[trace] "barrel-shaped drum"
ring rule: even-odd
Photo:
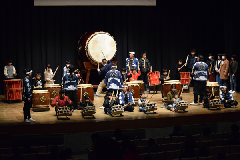
[[[115,105],[111,107],[112,111],[113,116],[114,115],[118,114],[122,114],[124,111],[124,107],[121,105]]]
[[[116,43],[114,39],[109,33],[101,31],[96,31],[94,32],[89,32],[82,36],[78,42],[78,51],[83,61],[87,61],[87,59],[89,59],[91,63],[96,64],[101,63],[104,58],[111,60],[115,55],[117,50],[116,45]]]
[[[49,108],[50,104],[50,92],[49,94],[48,90],[33,90],[33,96],[32,103],[33,101],[32,107],[35,108]]]
[[[167,94],[170,90],[171,89],[171,85],[174,84],[176,85],[176,89],[178,90],[179,96],[182,92],[182,86],[179,80],[167,80],[169,81],[164,81],[163,88],[163,94],[164,98],[167,98]]]
[[[5,100],[22,100],[22,92],[23,86],[22,88],[23,80],[21,79],[12,79],[10,80],[4,80],[5,88],[4,92]]]
[[[214,95],[217,99],[218,98],[220,94],[219,90],[219,86],[218,82],[207,82],[206,89],[209,89],[210,90],[210,94]]]
[[[94,101],[94,92],[92,84],[80,84],[76,87],[78,87],[77,94],[79,104],[80,102],[85,100],[85,96],[88,95],[90,97],[91,101]]]
[[[138,84],[140,88],[140,92],[144,92],[145,90],[144,84],[143,80],[138,80],[134,81],[128,82],[128,84]]]
[[[59,91],[61,90],[61,86],[58,84],[45,84],[44,87],[44,89],[48,90],[50,94],[50,100],[52,101],[55,97],[59,95]]]
[[[140,86],[138,84],[130,83],[132,82],[127,82],[128,87],[128,91],[132,93],[134,100],[138,100],[140,97],[139,92],[140,94]]]

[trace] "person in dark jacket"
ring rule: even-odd
[[[163,69],[162,71],[163,71],[161,75],[160,74],[161,88],[162,98],[164,98],[163,91],[163,87],[164,81],[168,80],[171,78],[167,76],[169,75],[168,74],[167,69]]]
[[[87,95],[86,94],[85,99],[82,103],[81,101],[80,104],[82,107],[92,106],[95,106],[90,99],[91,98]]]
[[[188,55],[186,60],[187,66],[187,70],[188,72],[192,72],[193,65],[197,62],[197,56],[195,56],[196,52],[196,50],[194,49],[191,50],[191,55]]]
[[[180,58],[178,61],[178,64],[176,66],[176,80],[180,80],[180,72],[184,72],[183,69],[184,71],[182,61]]]
[[[231,61],[229,67],[230,82],[231,86],[231,90],[228,92],[233,93],[237,92],[236,91],[237,84],[236,83],[236,75],[238,68],[238,63],[235,59],[236,55],[232,55],[231,57]]]
[[[35,122],[36,121],[32,119],[30,113],[30,108],[32,108],[32,100],[33,96],[32,89],[33,87],[31,83],[30,78],[32,74],[32,70],[30,70],[26,68],[24,69],[24,73],[26,76],[23,81],[23,91],[22,98],[24,102],[24,108],[23,106],[24,116],[24,122],[28,122],[27,123],[31,122]]]
[[[210,100],[214,99],[214,96],[211,94],[209,89],[206,89],[206,92],[203,98],[204,101],[203,108],[209,108],[209,104]]]
[[[207,64],[209,68],[209,77],[208,75],[209,82],[215,82],[215,71],[214,73],[215,67],[215,60],[213,59],[213,55],[211,54],[209,54],[209,57],[207,58],[209,58],[206,63],[207,63]]]
[[[142,57],[139,61],[139,66],[141,73],[140,79],[143,80],[145,87],[145,91],[148,91],[149,84],[148,82],[148,78],[147,74],[151,71],[151,67],[150,62],[146,57],[146,52],[145,52],[141,54]]]
[[[116,101],[112,98],[112,96],[111,92],[108,92],[106,96],[107,96],[105,100],[104,101],[103,107],[104,105],[104,110],[105,114],[110,114],[112,117],[112,109],[111,109],[114,105],[115,103],[116,105]]]
[[[36,78],[35,76],[32,80],[32,82],[34,89],[38,89],[39,90],[43,89],[43,84],[41,78],[41,74],[42,73],[38,72],[36,74]]]

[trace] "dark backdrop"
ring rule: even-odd
[[[0,61],[2,70],[8,58],[13,59],[13,64],[16,68],[18,74],[17,78],[23,78],[24,76],[22,71],[24,67],[30,67],[34,72],[39,71],[43,73],[44,69],[49,62],[52,66],[53,70],[59,65],[60,69],[55,76],[58,84],[61,80],[62,70],[66,60],[71,60],[76,67],[78,57],[77,50],[77,42],[82,35],[89,31],[100,30],[108,32],[114,37],[117,43],[117,51],[115,59],[118,63],[119,68],[124,67],[125,63],[125,58],[128,57],[128,51],[132,49],[136,52],[136,57],[140,57],[141,52],[146,51],[154,70],[160,70],[166,68],[171,70],[171,76],[173,80],[175,76],[175,67],[179,58],[185,60],[191,48],[195,48],[198,54],[203,54],[206,60],[209,53],[216,55],[219,53],[225,53],[230,56],[232,54],[238,54],[240,41],[240,35],[239,31],[240,25],[239,18],[240,12],[237,8],[237,2],[221,1],[157,1],[157,7],[88,7],[33,7],[33,0],[9,0],[1,3],[0,7],[1,19],[0,32],[1,38],[0,45]],[[1,94],[3,94],[3,85],[0,85]],[[5,77],[0,74],[1,80]]]

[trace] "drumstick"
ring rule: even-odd
[[[185,66],[188,64],[186,63],[181,67],[180,67],[179,71]]]
[[[152,65],[151,67],[151,73],[152,71]]]
[[[119,85],[118,88],[116,96],[118,95]]]
[[[139,68],[139,62],[138,64],[138,70]]]
[[[102,53],[105,59],[106,59],[106,58],[102,50],[101,51]]]
[[[48,79],[47,78],[48,66],[46,72],[46,77],[44,78]]]
[[[144,61],[144,69],[145,67],[145,59]]]
[[[170,71],[169,69],[168,75],[168,79],[169,79]]]
[[[214,91],[214,87],[212,85],[212,92],[213,96],[215,96]]]
[[[59,67],[60,66],[58,66],[55,71],[54,74],[54,76],[51,78],[53,79],[57,71]]]
[[[130,66],[128,61],[129,72],[130,74]]]
[[[127,83],[125,82],[129,79],[127,77],[127,79],[122,83]]]
[[[82,86],[81,88],[81,93],[80,98],[80,102],[82,102]]]

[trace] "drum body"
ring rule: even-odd
[[[70,116],[71,114],[70,107],[66,106],[61,106],[63,107],[57,107],[57,108],[56,112],[57,116]]]
[[[213,94],[217,99],[219,97],[220,93],[219,89],[219,85],[218,82],[207,82],[206,89],[209,89],[210,93],[211,94]]]
[[[167,80],[169,81],[164,81],[163,88],[163,95],[165,100],[167,98],[167,94],[170,90],[171,89],[171,85],[174,84],[176,85],[176,89],[178,90],[179,96],[182,92],[182,86],[179,80]]]
[[[145,90],[145,88],[143,80],[138,80],[129,82],[127,83],[131,84],[138,84],[140,88],[140,92],[144,92]]]
[[[90,97],[91,101],[94,101],[94,92],[92,84],[79,84],[78,87],[77,94],[78,102],[80,103],[82,99],[82,103],[85,99],[85,95],[88,95]]]
[[[152,111],[157,110],[157,103],[148,103],[146,106],[146,111]]]
[[[147,74],[148,76],[149,85],[151,86],[154,85],[159,85],[160,83],[159,79],[160,77],[160,72],[158,71],[154,71],[156,72],[150,72]]]
[[[92,32],[89,32],[82,36],[78,42],[78,52],[81,57],[82,55],[82,60],[85,61],[89,61],[94,64],[97,64],[102,62],[102,59],[107,58],[105,59],[111,60],[115,55],[117,50],[116,45],[116,43],[114,39],[109,33],[101,31],[96,31]]]
[[[217,108],[221,107],[222,103],[221,105],[221,100],[219,99],[213,99],[209,101],[209,108]]]
[[[35,108],[49,108],[50,104],[50,92],[49,94],[48,90],[33,90],[33,96],[32,103],[33,101],[32,107]]]
[[[128,91],[132,93],[134,100],[138,100],[140,97],[139,92],[140,94],[140,88],[138,84],[135,84],[127,82],[128,86]]]
[[[115,105],[111,108],[112,110],[112,114],[114,115],[118,114],[122,114],[124,111],[124,107],[121,105]]]
[[[188,102],[186,101],[180,101],[176,103],[176,106],[178,110],[186,110],[184,109],[188,108]]]
[[[61,90],[61,86],[58,84],[45,84],[44,87],[44,89],[48,90],[48,91],[50,94],[50,100],[52,101],[55,97],[59,95],[59,91]]]
[[[93,106],[87,106],[86,108],[85,106],[82,112],[82,115],[85,116],[91,116],[96,113],[95,107]]]
[[[4,80],[5,87],[4,92],[4,96],[5,100],[22,100],[22,94],[23,84],[23,80],[21,79],[12,79],[10,80]]]
[[[184,85],[189,85],[190,83],[190,72],[180,72],[180,83]]]

